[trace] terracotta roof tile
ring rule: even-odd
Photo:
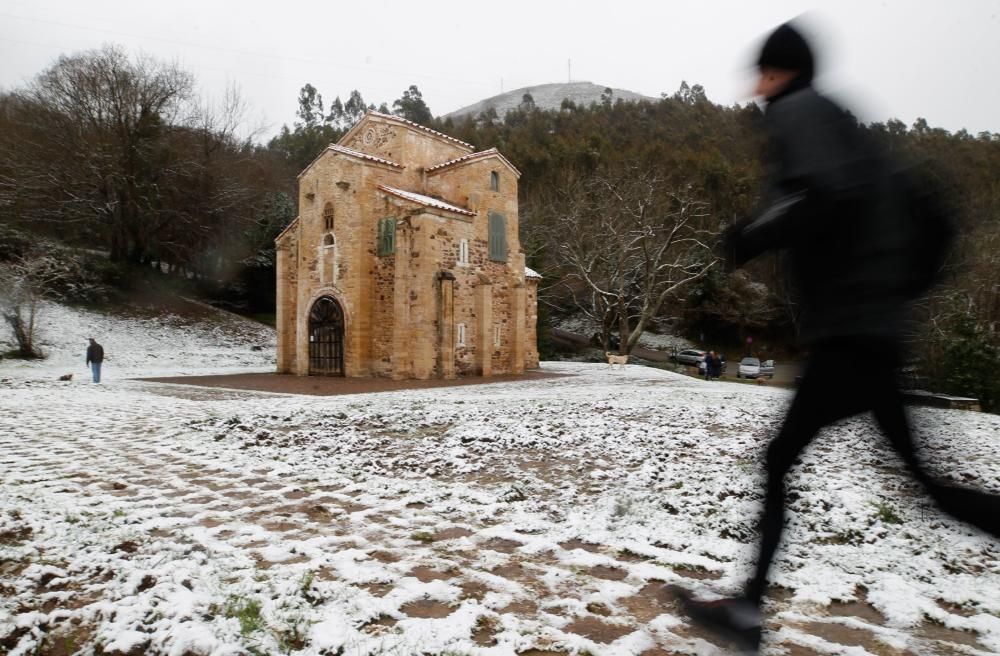
[[[424,206],[431,207],[469,216],[476,216],[476,213],[428,196],[416,193],[385,186],[386,185],[378,185],[378,189],[401,198]]]
[[[283,229],[275,239],[275,243],[280,241],[296,227],[299,222],[299,217],[297,216]]]
[[[520,177],[520,173],[518,169],[511,164],[495,147],[487,150],[468,154],[425,169],[425,172],[429,174],[460,164],[495,156],[500,159]]]
[[[392,161],[335,144],[330,144],[327,149],[340,153],[378,163],[394,167],[401,169],[406,168],[402,165]]]
[[[470,150],[475,150],[472,145],[460,140],[440,132],[401,117],[389,114],[386,114],[372,110],[369,110],[366,114],[378,117],[391,120],[425,132],[454,143]]]

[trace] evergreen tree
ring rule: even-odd
[[[346,119],[344,106],[338,95],[330,106],[330,111],[326,118],[326,123],[336,128],[345,128]]]
[[[322,97],[316,89],[311,84],[307,83],[301,88],[298,101],[299,108],[296,114],[300,120],[303,127],[307,129],[312,129],[325,120]]]
[[[432,121],[433,117],[430,110],[424,101],[421,93],[416,85],[411,85],[408,89],[404,91],[402,97],[394,101],[393,106],[393,114],[422,125],[430,125]]]
[[[345,116],[348,126],[352,125],[362,118],[366,111],[366,105],[359,91],[353,90],[344,106]]]

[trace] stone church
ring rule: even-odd
[[[478,152],[467,143],[398,117],[370,111],[336,144],[329,145],[299,176],[299,215],[277,238],[277,368],[279,373],[359,377],[375,376],[422,379],[524,372],[539,365],[536,338],[538,275],[526,267],[518,233],[518,171],[496,148]]]

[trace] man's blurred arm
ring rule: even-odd
[[[723,243],[725,267],[728,272],[738,268],[750,260],[767,251],[784,247],[793,229],[793,224],[800,220],[806,207],[808,194],[803,190],[781,196],[755,216],[743,220],[734,224],[723,232]]]

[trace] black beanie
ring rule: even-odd
[[[785,23],[780,26],[768,37],[763,46],[757,62],[759,67],[771,67],[786,70],[793,70],[798,71],[802,80],[807,82],[812,80],[814,72],[814,59],[810,48],[804,37],[789,24]]]

